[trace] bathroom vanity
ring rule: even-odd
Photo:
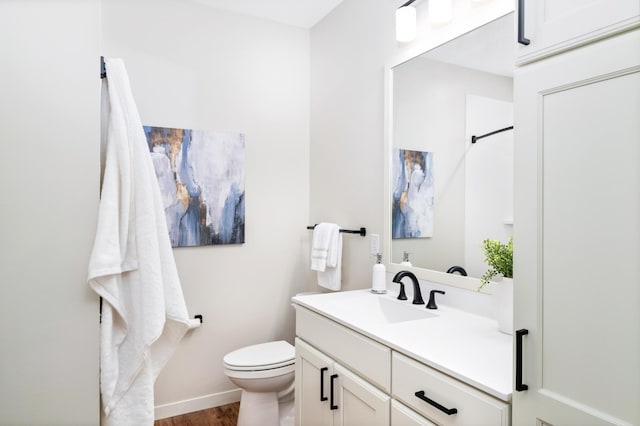
[[[379,425],[509,425],[512,381],[512,336],[498,332],[495,321],[445,306],[435,310],[427,310],[424,305],[412,305],[410,301],[398,301],[393,294],[376,295],[367,290],[297,296],[292,299],[296,314],[296,425],[352,425],[356,424]]]

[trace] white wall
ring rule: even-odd
[[[311,222],[334,222],[348,228],[366,227],[369,234],[383,234],[383,186],[384,64],[395,47],[394,6],[392,1],[346,0],[311,30]],[[370,253],[370,239],[352,235],[344,237],[343,256],[343,289],[363,288],[371,285],[371,271],[374,260]]]
[[[99,421],[98,371],[98,299],[86,283],[88,259],[94,236],[99,192],[99,108],[98,37],[99,9],[97,0],[61,0],[57,1],[0,1],[0,143],[3,161],[0,170],[0,179],[3,183],[0,228],[0,263],[2,293],[0,302],[0,425],[97,425]]]
[[[204,325],[187,336],[157,381],[155,400],[159,417],[236,400],[239,396],[234,386],[223,373],[222,359],[225,354],[242,346],[278,339],[293,340],[294,316],[289,297],[306,289],[308,283],[309,195],[309,31],[208,8],[197,2],[178,0],[143,1],[109,0],[102,3],[102,55],[124,59],[143,124],[172,127],[243,132],[246,136],[246,243],[242,245],[214,246],[174,249],[189,313],[204,315]]]

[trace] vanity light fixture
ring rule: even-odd
[[[416,37],[416,8],[410,5],[417,0],[409,0],[396,10],[396,38],[398,42],[412,42]]]
[[[428,14],[429,20],[432,24],[445,24],[451,21],[452,17],[452,0],[429,0]]]

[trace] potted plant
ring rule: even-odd
[[[507,278],[513,278],[513,240],[511,236],[505,245],[498,240],[485,239],[483,242],[481,247],[485,256],[485,263],[490,267],[481,278],[481,284],[478,290],[482,289],[486,285],[496,276],[501,276]]]
[[[492,302],[495,318],[498,323],[498,330],[511,335],[513,331],[513,246],[512,236],[510,237],[508,243],[504,244],[497,240],[485,239],[482,245],[482,249],[485,255],[485,263],[490,267],[487,271],[481,278],[481,284],[479,290],[492,281],[500,281],[493,285],[492,292]],[[500,276],[499,280],[493,279]]]

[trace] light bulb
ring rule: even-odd
[[[411,6],[404,6],[396,10],[396,38],[398,42],[408,42],[413,41],[416,37],[416,9]]]

